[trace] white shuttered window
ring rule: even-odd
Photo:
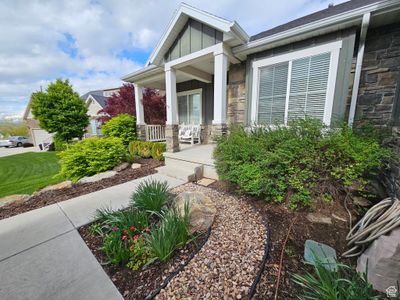
[[[307,116],[320,119],[329,125],[331,117],[333,103],[334,89],[339,53],[341,42],[335,42],[325,46],[321,46],[259,61],[253,62],[253,80],[252,121],[259,124],[273,125],[276,124],[286,124],[292,120],[298,118],[303,118]],[[312,55],[306,55],[308,50]]]

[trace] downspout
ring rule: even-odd
[[[370,21],[370,12],[363,15],[361,28],[360,35],[359,45],[358,50],[356,63],[354,80],[353,84],[351,102],[349,114],[348,124],[351,128],[353,125],[355,116],[357,101],[359,87],[364,53],[366,37]]]

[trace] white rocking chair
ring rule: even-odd
[[[184,143],[191,143],[193,146],[195,143],[200,144],[201,144],[201,126],[199,125],[189,125],[181,124],[179,128],[179,133],[178,138],[179,136],[179,142]]]

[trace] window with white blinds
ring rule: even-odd
[[[288,63],[284,63],[265,67],[260,69],[259,99],[258,118],[259,123],[267,124],[284,123],[287,87]]]
[[[296,118],[303,118],[307,116],[323,120],[326,100],[329,71],[330,57],[330,53],[325,53],[319,55],[298,59],[292,61],[288,111],[288,119],[289,121]]]
[[[283,124],[287,125],[291,120],[298,118],[311,117],[319,119],[329,125],[332,111],[334,91],[334,81],[335,83],[340,48],[342,42],[334,42],[325,46],[320,46],[258,61],[253,63],[253,80],[252,121],[261,124],[271,125],[278,124]],[[305,55],[309,53],[313,55]]]

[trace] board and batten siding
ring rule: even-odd
[[[223,33],[207,25],[190,18],[178,36],[174,43],[167,52],[164,57],[166,62],[182,57],[189,54],[214,45],[222,42],[223,38]]]
[[[257,53],[249,56],[246,62],[246,124],[250,125],[251,121],[252,89],[252,63],[255,61],[284,54],[317,46],[340,40],[342,41],[342,47],[339,56],[339,60],[335,85],[331,124],[338,124],[345,120],[346,112],[346,102],[347,94],[350,82],[350,77],[356,34],[356,28],[351,28],[351,29],[339,31],[313,38],[293,43]]]

